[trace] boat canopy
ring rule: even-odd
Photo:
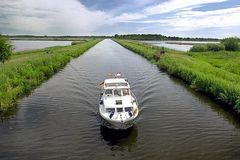
[[[115,78],[111,79],[106,79],[104,82],[104,87],[105,89],[110,88],[129,88],[129,85],[127,81],[123,78]]]

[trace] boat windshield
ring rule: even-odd
[[[110,89],[106,89],[104,93],[105,93],[106,96],[114,96],[112,95],[117,96],[125,96],[130,95],[130,91],[131,90],[127,89],[123,88],[125,89],[113,89],[115,90]]]
[[[114,92],[114,96],[122,96],[122,94],[121,89],[115,89]]]

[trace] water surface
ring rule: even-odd
[[[143,41],[143,42],[151,44],[156,46],[169,48],[172,49],[182,51],[189,51],[193,45],[194,44],[200,44],[215,43],[220,43],[218,42],[201,41]]]
[[[104,40],[78,58],[74,59],[61,71],[39,87],[33,91],[31,95],[23,99],[18,102],[18,110],[15,117],[5,120],[0,123],[0,160],[33,159],[37,160],[40,159],[62,159],[73,160],[77,159],[108,160],[114,159],[145,160],[149,159],[154,160],[175,160],[198,159],[211,160],[215,159],[220,160],[236,160],[240,159],[240,123],[231,113],[212,101],[210,99],[195,92],[190,89],[180,81],[170,77],[164,72],[160,71],[156,66],[151,64],[145,59],[110,40]],[[140,117],[135,126],[129,130],[120,132],[107,129],[101,126],[98,119],[97,108],[100,90],[99,83],[106,77],[108,73],[115,73],[122,72],[128,79],[139,102],[140,108]]]
[[[16,51],[22,51],[29,50],[40,49],[48,47],[57,46],[62,46],[71,45],[71,41],[44,41],[22,40],[12,40],[11,42],[13,46],[15,52]]]

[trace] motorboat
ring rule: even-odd
[[[138,104],[135,96],[131,90],[127,79],[121,77],[121,74],[116,74],[113,78],[109,78],[104,80],[101,84],[101,87],[102,91],[100,95],[99,109],[99,113],[104,122],[103,125],[107,126],[108,128],[119,129],[127,129],[133,126],[134,123],[139,113]]]

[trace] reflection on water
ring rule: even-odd
[[[191,88],[191,87],[181,80],[175,77],[171,76],[169,76],[172,81],[176,84],[183,86],[186,90],[194,95],[194,96],[199,97],[199,101],[201,101],[207,105],[212,109],[212,111],[216,112],[227,121],[233,125],[237,128],[240,128],[240,118],[239,114],[236,113],[235,110],[231,109],[233,108],[227,104],[225,104],[221,102],[216,100],[214,101],[207,95],[206,95],[203,93],[198,92]],[[202,101],[203,100],[205,101]]]
[[[15,106],[11,108],[6,111],[2,112],[0,112],[0,118],[2,122],[5,120],[6,120],[10,119],[16,115],[18,108]]]
[[[107,145],[111,146],[111,150],[115,150],[119,147],[124,148],[122,147],[127,147],[127,150],[130,152],[134,146],[137,141],[138,132],[137,127],[136,125],[126,130],[118,130],[110,129],[104,126],[101,126],[100,129],[101,134],[103,139],[107,142]]]

